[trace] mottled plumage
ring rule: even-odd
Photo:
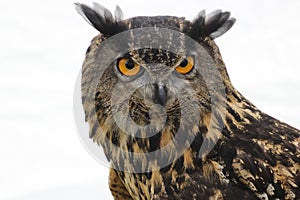
[[[263,113],[238,92],[231,83],[218,48],[213,39],[219,37],[232,27],[235,21],[228,12],[216,11],[208,15],[202,10],[194,21],[188,21],[183,18],[168,16],[146,17],[136,17],[123,20],[121,11],[118,6],[114,16],[105,8],[97,4],[92,8],[82,4],[76,4],[81,15],[101,33],[93,39],[87,52],[82,71],[82,100],[87,122],[90,126],[90,137],[103,147],[105,154],[112,164],[110,171],[110,190],[116,200],[174,199],[300,199],[300,131]],[[217,73],[208,70],[212,82],[219,76],[224,87],[224,96],[221,90],[211,91],[209,82],[196,70],[183,75],[174,76],[177,82],[168,79],[168,75],[190,53],[184,35],[197,41],[204,49],[193,54],[195,62],[194,68],[200,70],[202,65],[211,65]],[[135,137],[135,134],[146,135],[152,130],[141,129],[129,124],[123,124],[125,128],[121,128],[114,118],[113,113],[123,113],[129,105],[129,115],[134,122],[142,127],[151,123],[150,110],[158,124],[166,119],[164,127],[157,133],[148,137]],[[115,66],[121,57],[131,60],[144,67],[139,76],[146,76],[141,79],[121,76]],[[147,38],[147,31],[131,32],[125,40],[117,40],[111,48],[104,52],[106,40],[125,31],[137,29],[143,27],[156,27],[154,33]],[[168,42],[168,49],[152,48],[136,49],[141,41],[154,42],[161,37]],[[121,86],[129,82],[141,86],[133,92],[128,102],[123,102],[122,97],[129,93]],[[179,139],[189,145],[180,153],[181,143],[177,143],[172,140],[181,125],[185,134]],[[187,104],[181,104],[175,92],[182,91],[187,83],[195,92],[195,98],[191,98],[188,93],[181,94],[180,98]],[[157,153],[152,157],[145,157],[145,153],[160,150],[168,144],[172,144],[167,149],[168,155]],[[151,79],[156,77],[166,85],[142,83],[147,79],[146,73],[151,74]],[[205,140],[208,145],[215,144],[210,151],[199,154]],[[164,28],[179,32],[179,37],[173,38],[171,33],[159,34]],[[160,113],[160,107],[151,107],[152,103],[162,105],[166,110],[165,117]],[[221,104],[215,105],[215,115],[212,114],[213,94]],[[128,47],[127,52],[118,52],[118,44]],[[158,163],[170,159],[170,163],[161,169]],[[179,120],[185,110],[190,112],[183,122]],[[143,153],[137,157],[133,157],[129,152]],[[108,66],[100,66],[107,59]],[[122,155],[116,147],[125,151]],[[195,110],[194,104],[200,109]],[[113,105],[119,103],[119,108]],[[195,116],[200,120],[194,121]]]

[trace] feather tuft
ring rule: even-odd
[[[84,4],[76,3],[75,2],[77,12],[90,24],[95,28],[101,33],[105,35],[111,36],[126,30],[126,28],[125,24],[121,21],[122,19],[122,12],[120,8],[118,7],[114,17],[110,11],[101,5],[97,3],[93,3],[93,8]]]
[[[192,38],[197,39],[200,37],[207,36],[213,39],[214,39],[222,35],[226,32],[232,27],[236,20],[234,18],[230,18],[230,12],[222,12],[222,10],[216,10],[207,15],[205,15],[205,11],[203,10],[201,11],[200,11],[196,18],[192,23],[192,26],[189,32],[189,34]]]
[[[117,5],[115,9],[114,16],[116,21],[121,21],[122,20],[124,16],[123,17],[123,13],[120,7]]]

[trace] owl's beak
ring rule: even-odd
[[[165,106],[166,105],[167,97],[167,91],[165,86],[161,85],[157,85],[157,87],[155,87],[155,96],[157,103],[161,105],[161,106]]]

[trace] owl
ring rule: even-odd
[[[182,17],[168,16],[147,16],[124,19],[121,9],[117,7],[114,15],[101,5],[94,3],[93,7],[77,3],[75,9],[100,33],[92,41],[87,51],[82,70],[81,90],[83,107],[90,130],[89,135],[92,140],[102,147],[107,158],[111,164],[109,175],[109,186],[114,199],[120,200],[207,199],[300,199],[300,131],[262,112],[239,92],[231,83],[222,58],[214,39],[221,36],[233,26],[235,19],[230,17],[230,13],[217,10],[207,15],[202,10],[192,22]]]

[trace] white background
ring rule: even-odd
[[[111,199],[107,184],[108,169],[93,159],[84,149],[77,135],[72,116],[73,91],[77,74],[79,73],[85,52],[91,39],[98,33],[75,12],[73,1],[46,0],[42,1],[35,0],[17,1],[2,0],[0,8],[0,125],[0,199],[24,200],[51,199],[70,199],[74,200],[85,199]],[[299,17],[300,1],[258,0],[244,1],[186,0],[182,1],[142,0],[105,0],[98,2],[112,11],[117,3],[123,9],[126,18],[138,15],[169,15],[184,16],[191,20],[202,9],[210,11],[221,8],[230,11],[237,21],[234,27],[217,41],[226,64],[232,81],[236,88],[257,106],[267,113],[300,129],[299,105],[300,97],[300,63],[300,41],[299,37],[300,27]]]

